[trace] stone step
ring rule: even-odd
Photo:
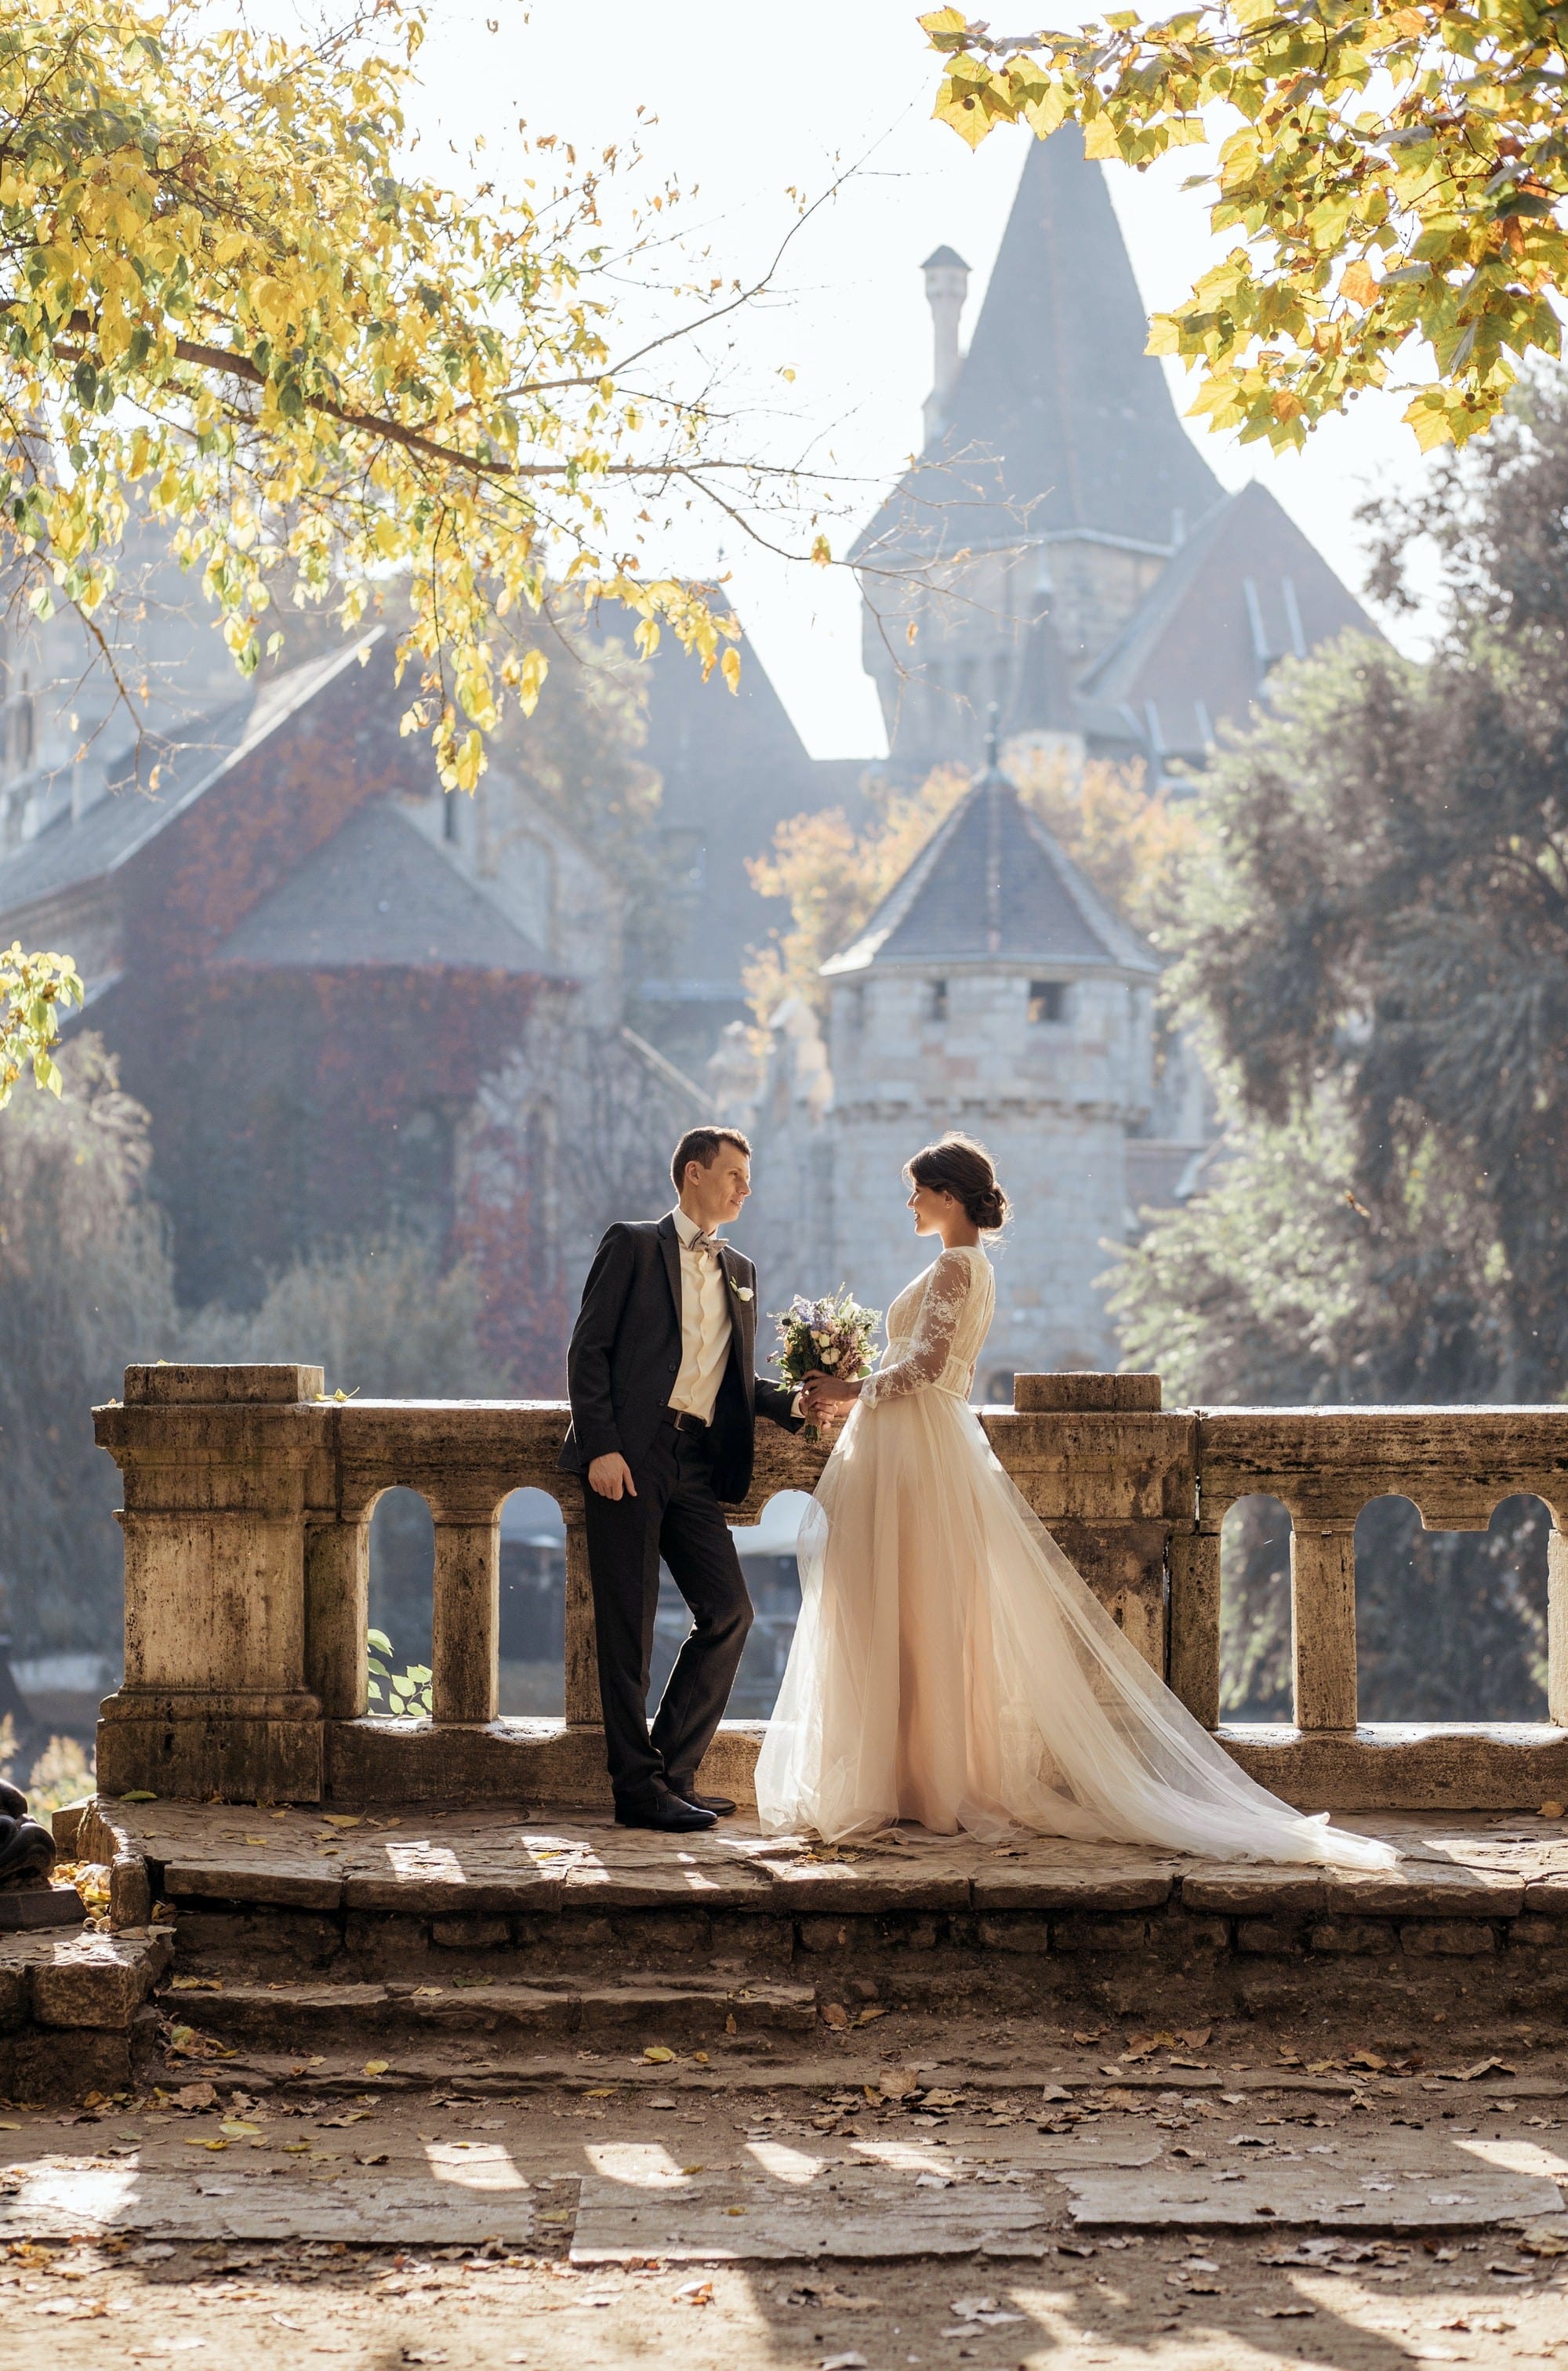
[[[94,1932],[42,1929],[0,1937],[0,2096],[22,2102],[46,2102],[96,2088],[107,2093],[132,2081],[150,2059],[158,2023],[147,1997],[170,1961],[172,1944],[165,1936],[114,1936]]]
[[[991,1848],[966,1838],[916,1837],[830,1853],[734,1820],[697,1837],[664,1838],[617,1828],[605,1814],[493,1810],[350,1811],[98,1801],[81,1822],[77,1846],[110,1868],[112,1925],[161,1902],[175,1925],[179,1972],[221,1980],[225,1990],[317,1984],[383,1985],[405,1999],[494,1995],[490,2010],[441,2009],[430,2026],[478,2018],[536,2031],[601,2013],[561,2007],[628,1984],[703,1984],[721,1992],[796,1984],[852,2014],[869,2000],[948,2016],[967,2009],[1142,2015],[1193,2025],[1217,2015],[1285,2013],[1309,1996],[1349,2015],[1408,2014],[1556,2016],[1568,2010],[1568,1832],[1546,1819],[1379,1820],[1405,1856],[1387,1873],[1206,1862],[1148,1850],[1035,1838]]]
[[[225,2039],[313,2041],[331,2033],[389,2037],[448,2034],[642,2035],[651,2043],[710,2035],[808,2031],[818,2022],[814,1987],[799,1983],[711,1983],[677,1977],[666,1981],[610,1983],[578,1986],[487,1981],[460,1986],[403,1983],[227,1983],[198,1989],[187,1985],[167,1991],[160,2005],[197,2031]]]

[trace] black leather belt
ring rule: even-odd
[[[709,1432],[710,1426],[709,1422],[687,1411],[678,1412],[667,1406],[663,1413],[663,1420],[678,1432],[701,1435]]]

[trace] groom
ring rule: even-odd
[[[744,1500],[752,1479],[755,1412],[792,1430],[801,1421],[787,1390],[755,1373],[755,1270],[716,1232],[737,1217],[750,1192],[750,1143],[735,1129],[698,1127],[683,1135],[671,1162],[678,1206],[658,1221],[616,1221],[602,1239],[585,1285],[567,1361],[571,1419],[559,1465],[584,1475],[587,1544],[595,1613],[598,1671],[609,1769],[618,1823],[679,1833],[711,1827],[734,1803],[696,1792],[697,1771],[722,1717],[754,1615],[722,1506]],[[695,1618],[649,1729],[646,1708],[662,1556]]]

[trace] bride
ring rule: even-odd
[[[762,1826],[834,1840],[874,1833],[899,1821],[995,1840],[1021,1829],[1072,1838],[1136,1843],[1217,1857],[1387,1867],[1393,1848],[1300,1814],[1250,1779],[1148,1668],[1029,1508],[995,1456],[967,1395],[993,1313],[996,1284],[981,1239],[1004,1225],[1008,1203],[983,1147],[951,1134],[917,1153],[905,1171],[917,1235],[940,1237],[940,1254],[892,1303],[882,1367],[861,1382],[815,1375],[806,1387],[812,1413],[853,1402],[800,1533],[802,1611],[755,1773]]]

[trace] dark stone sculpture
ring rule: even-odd
[[[29,1816],[27,1798],[18,1788],[0,1779],[0,1888],[45,1882],[56,1857],[56,1848],[50,1830]]]

